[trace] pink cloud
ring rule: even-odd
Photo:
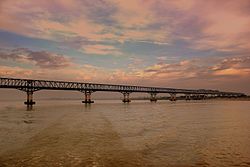
[[[105,55],[110,55],[108,54],[116,55],[118,56],[122,54],[120,51],[113,46],[111,45],[102,45],[96,44],[98,45],[86,45],[82,47],[83,52],[89,54]]]
[[[160,0],[156,1],[150,0],[145,1],[141,0],[135,1],[131,0],[127,1],[122,0],[114,1],[101,1],[97,3],[85,1],[68,1],[64,0],[54,1],[38,1],[22,0],[18,1],[11,0],[7,1],[2,1],[0,13],[0,27],[2,29],[30,36],[56,40],[54,34],[60,32],[67,37],[81,36],[96,41],[111,40],[123,42],[127,40],[142,41],[150,42],[158,44],[162,43],[167,44],[176,38],[193,40],[194,48],[199,49],[203,49],[214,48],[220,50],[225,50],[233,46],[236,49],[246,49],[250,47],[249,35],[250,17],[247,8],[250,2],[246,0],[232,1],[234,0],[224,1],[213,1],[193,0],[187,1],[183,0],[171,1],[166,1]],[[151,25],[160,24],[157,28],[152,28]],[[110,19],[102,22],[100,22],[106,18]],[[111,30],[103,33],[107,29]]]
[[[200,28],[201,38],[194,42],[196,48],[205,49],[210,49],[210,48],[219,50],[224,51],[229,51],[243,49],[249,49],[250,44],[250,40],[249,36],[250,32],[249,28],[250,26],[250,15],[242,11],[246,8],[244,7],[250,4],[250,3],[244,0],[234,1],[215,1],[210,1],[203,2],[197,1],[193,5],[193,6],[188,12],[188,17],[194,17],[194,16],[198,19],[203,21],[203,25],[198,28]]]
[[[66,38],[69,38],[78,36],[86,38],[93,41],[101,41],[110,40],[122,42],[127,40],[151,42],[161,44],[165,44],[168,37],[168,27],[163,27],[160,29],[148,29],[147,27],[158,21],[151,9],[150,3],[145,3],[142,1],[114,1],[106,2],[102,4],[85,1],[66,1],[62,0],[58,1],[22,1],[15,2],[17,1],[10,0],[3,3],[0,12],[0,19],[2,20],[0,24],[1,29],[33,37],[53,40],[57,40],[55,34],[59,32]],[[98,22],[100,15],[94,15],[92,11],[99,12],[97,9],[103,10],[101,5],[106,5],[105,11],[115,7],[117,10],[102,18],[110,18],[114,23],[113,27],[104,22],[102,23]],[[26,10],[28,8],[31,10]],[[105,30],[109,29],[109,31]]]

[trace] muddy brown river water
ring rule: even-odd
[[[77,101],[43,101],[38,102],[32,111],[27,111],[22,101],[11,101],[0,102],[0,166],[19,166],[45,167],[52,166],[100,167],[125,166],[143,166],[161,167],[168,166],[172,167],[207,166],[250,166],[250,101],[192,101],[188,102],[182,101],[173,102],[165,101],[159,101],[156,103],[151,103],[147,101],[134,101],[129,104],[122,104],[121,101],[97,101],[90,106],[86,106]]]

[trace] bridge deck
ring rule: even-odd
[[[205,94],[226,95],[235,95],[237,96],[244,95],[243,93],[229,92],[225,92],[216,90],[196,89],[198,90],[192,89],[181,89],[171,88],[149,87],[140,86],[120,85],[106,84],[88,83],[72,82],[60,81],[38,80],[25,79],[5,78],[0,78],[0,88],[12,88],[21,90],[26,91],[50,90],[66,90],[87,91],[100,91],[121,92],[137,92],[158,93],[173,93],[178,94],[176,93],[183,94]]]

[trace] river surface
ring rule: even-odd
[[[81,104],[80,101],[48,101],[42,100],[37,103],[32,111],[27,111],[22,102],[18,101],[9,102],[5,101],[0,102],[0,166],[22,166],[27,167],[32,166],[37,167],[42,166],[46,167],[50,166],[109,167],[116,166],[120,167],[125,166],[179,167],[200,166],[212,166],[216,167],[223,166],[227,167],[232,166],[250,166],[250,101],[192,101],[188,102],[182,101],[173,102],[165,101],[160,101],[153,103],[146,101],[133,101],[129,104],[124,104],[120,101],[95,101],[95,104],[87,105]]]

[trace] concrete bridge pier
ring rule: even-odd
[[[28,106],[26,107],[30,107],[36,103],[33,101],[33,91],[28,90],[27,92],[26,90],[27,96],[27,101],[23,103],[26,105]]]
[[[176,101],[176,94],[174,93],[170,93],[170,101]]]
[[[125,103],[127,103],[131,102],[131,101],[129,97],[130,93],[128,92],[122,92],[123,96],[124,96],[122,101]]]
[[[156,102],[157,100],[156,95],[158,94],[156,93],[150,93],[150,101],[152,102]]]
[[[95,102],[91,100],[91,93],[94,93],[91,91],[84,91],[85,95],[85,100],[81,102],[83,103],[88,104],[94,103]]]

